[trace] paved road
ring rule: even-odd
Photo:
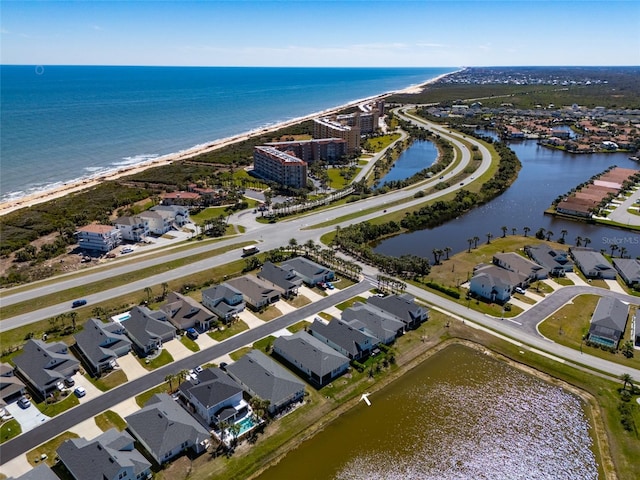
[[[413,198],[415,193],[439,182],[437,178],[426,183],[364,200],[330,208],[273,224],[262,224],[255,221],[254,214],[247,212],[231,216],[230,223],[244,226],[245,232],[241,238],[233,238],[194,248],[187,251],[182,250],[170,253],[165,256],[124,263],[120,266],[108,269],[95,268],[85,275],[77,277],[62,277],[53,282],[40,286],[36,283],[32,289],[12,293],[10,289],[1,296],[2,306],[26,301],[50,294],[100,281],[196,254],[205,253],[213,249],[236,244],[240,241],[258,241],[263,251],[286,245],[292,237],[302,244],[309,240],[318,241],[323,234],[334,229],[336,225],[311,230],[306,227],[372,208],[383,209],[387,204],[407,198],[411,200],[394,207],[388,207],[388,213],[420,204],[458,190],[461,186],[455,185],[421,198]],[[177,268],[124,285],[97,293],[81,296],[87,300],[89,306],[138,290],[143,299],[145,287],[151,287],[225,264],[240,258],[242,252],[239,248],[224,254]],[[70,308],[70,301],[2,320],[0,324],[0,333],[68,312]],[[450,177],[461,174],[471,160],[471,153],[460,140],[463,136],[449,133],[437,126],[424,123],[425,127],[432,128],[460,148],[462,155],[461,161],[451,170]],[[478,142],[470,138],[464,139],[476,144],[483,155],[483,161],[474,174],[479,176],[489,168],[491,162],[488,150]],[[379,211],[357,218],[358,222],[380,217]],[[345,227],[355,220],[348,220],[339,225]]]
[[[2,452],[0,463],[4,464],[19,455],[29,451],[45,441],[56,436],[83,421],[93,417],[127,399],[135,396],[162,383],[168,374],[172,374],[206,363],[283,329],[319,312],[373,288],[370,283],[364,281],[345,289],[341,290],[251,330],[244,332],[213,346],[195,353],[184,359],[175,361],[144,376],[126,383],[45,422],[36,428],[2,444]]]

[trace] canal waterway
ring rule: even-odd
[[[402,152],[402,153],[394,163],[390,171],[378,181],[378,185],[382,186],[386,182],[402,180],[407,179],[420,171],[425,169],[432,165],[437,159],[438,155],[438,151],[434,143],[427,141],[414,141],[409,148]]]
[[[479,351],[460,345],[452,345],[439,352],[382,390],[370,396],[371,407],[361,403],[290,453],[279,463],[260,476],[260,480],[291,478],[351,480],[510,479],[597,479],[598,471],[589,424],[583,403],[575,396]]]
[[[376,252],[394,256],[413,254],[428,257],[433,249],[451,248],[454,253],[468,249],[468,239],[477,236],[484,242],[488,232],[495,237],[502,236],[502,226],[507,226],[509,235],[515,227],[517,234],[524,234],[523,227],[529,227],[531,237],[540,227],[553,232],[552,240],[560,239],[562,230],[568,231],[565,239],[567,244],[574,245],[577,237],[588,237],[591,241],[589,247],[597,250],[604,249],[608,251],[613,243],[626,248],[627,254],[632,257],[640,256],[640,237],[637,233],[617,228],[590,224],[544,215],[544,211],[549,207],[555,198],[568,192],[573,188],[612,165],[621,167],[638,169],[638,163],[631,161],[626,153],[570,154],[540,146],[534,141],[511,142],[510,148],[515,151],[523,166],[517,179],[505,193],[482,206],[439,227],[399,235],[385,240],[375,247]]]

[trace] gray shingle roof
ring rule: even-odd
[[[129,469],[134,477],[143,472],[150,470],[151,465],[140,452],[134,448],[134,438],[126,432],[120,432],[113,428],[90,441],[83,438],[71,439],[64,442],[57,450],[58,455],[67,468],[76,479],[89,480],[117,480],[119,472],[123,469]]]
[[[40,340],[30,339],[25,344],[23,348],[23,353],[13,359],[15,365],[28,376],[31,381],[35,382],[35,386],[40,390],[46,390],[59,381],[64,379],[74,371],[78,370],[80,365],[79,361],[72,356],[68,351],[67,345],[61,342],[46,343]]]
[[[304,390],[305,384],[272,359],[260,351],[254,349],[226,368],[230,375],[235,378],[249,389],[251,393],[265,400],[270,401],[271,405],[277,407],[299,392]]]
[[[165,321],[159,320],[159,318],[166,318],[165,312],[153,311],[145,307],[135,306],[130,312],[130,318],[126,320],[123,324],[127,332],[134,342],[139,342],[142,347],[157,339],[163,339],[175,336],[176,329],[173,325]]]
[[[199,385],[189,381],[183,382],[178,389],[187,397],[190,395],[197,399],[200,403],[207,408],[217,405],[221,402],[235,395],[243,390],[237,383],[221,370],[217,368],[210,368],[205,370],[198,375]]]
[[[349,362],[348,358],[304,331],[300,331],[290,336],[282,336],[276,339],[273,347],[281,350],[286,353],[289,357],[294,358],[301,364],[316,374],[321,378],[333,371],[341,367]]]
[[[357,326],[352,322],[359,322],[372,333],[381,341],[386,340],[388,337],[397,335],[398,331],[404,331],[405,323],[369,305],[356,302],[353,305],[342,312],[342,319],[348,322],[354,326]]]
[[[611,265],[601,253],[590,249],[578,248],[571,248],[571,254],[576,262],[585,275],[589,275],[592,272],[598,272],[603,277],[611,276],[615,279],[615,271]]]
[[[44,463],[37,466],[20,476],[14,480],[60,480],[58,476]],[[13,478],[12,476],[10,480]]]
[[[160,307],[163,312],[165,312],[170,322],[179,328],[184,329],[195,323],[206,323],[210,321],[214,318],[214,314],[207,309],[195,300],[190,297],[182,295],[176,292],[170,292],[168,296],[167,301],[164,305]]]
[[[282,264],[282,269],[292,270],[305,277],[312,278],[321,274],[327,274],[331,271],[325,267],[303,257],[297,257],[287,261]]]
[[[90,360],[95,365],[118,357],[116,350],[124,348],[128,350],[131,348],[131,341],[124,334],[124,329],[121,324],[114,322],[104,323],[100,320],[92,318],[84,325],[83,330],[74,336],[78,347]]]
[[[339,346],[352,357],[356,357],[362,352],[371,350],[373,346],[379,343],[376,337],[372,335],[356,329],[352,326],[338,319],[333,319],[327,324],[315,319],[309,329],[311,334],[322,341],[322,337]]]
[[[367,299],[367,303],[383,310],[399,318],[406,323],[410,324],[416,321],[422,321],[427,319],[428,314],[427,308],[416,304],[413,297],[407,293],[400,295],[391,295],[384,297],[379,297],[373,296]]]
[[[626,282],[631,283],[640,283],[640,262],[638,259],[616,258],[612,260],[616,268],[622,275]]]
[[[125,418],[131,432],[142,440],[152,450],[152,454],[157,458],[163,458],[164,454],[185,442],[197,444],[209,439],[209,432],[203,427],[186,411],[180,406],[168,395],[163,393],[154,395],[141,410],[132,414]]]
[[[250,275],[246,275],[244,276],[228,280],[228,284],[242,292],[244,298],[250,303],[254,305],[259,305],[265,302],[268,302],[279,299],[280,292],[275,289],[262,280]]]
[[[226,314],[236,310],[239,306],[227,303],[229,299],[237,295],[239,295],[242,299],[242,292],[233,287],[227,283],[223,283],[221,284],[207,289],[202,292],[203,300],[205,296],[211,302],[211,306],[221,313]]]
[[[298,287],[302,284],[302,279],[290,270],[288,270],[280,267],[268,261],[263,264],[262,270],[258,273],[258,277],[268,281],[280,287],[285,291]]]
[[[629,306],[617,299],[609,297],[602,297],[598,302],[591,320],[591,324],[589,332],[601,337],[608,338],[615,341],[619,341],[625,329],[629,310]]]

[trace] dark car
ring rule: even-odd
[[[67,387],[71,387],[75,385],[75,382],[73,378],[69,377],[64,379],[64,385]]]
[[[188,328],[186,331],[186,333],[187,337],[193,340],[197,339],[199,335],[197,331],[193,328]]]
[[[73,301],[72,306],[72,308],[77,308],[83,306],[87,304],[87,301],[84,299],[79,299],[81,300],[77,300]]]
[[[26,409],[30,407],[32,405],[31,404],[30,400],[26,397],[24,397],[24,396],[20,398],[17,403],[22,409]]]

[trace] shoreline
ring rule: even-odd
[[[404,89],[388,92],[352,101],[346,104],[330,108],[261,128],[248,131],[232,136],[203,143],[182,151],[162,156],[137,164],[120,168],[110,173],[106,173],[94,178],[89,178],[65,183],[61,186],[42,191],[4,202],[0,204],[0,216],[28,207],[52,200],[96,186],[103,182],[115,180],[127,176],[136,174],[151,168],[168,165],[176,161],[189,159],[205,153],[211,152],[265,133],[271,133],[283,128],[289,127],[320,116],[332,114],[344,109],[363,103],[386,98],[394,94],[412,94],[419,93],[429,85],[433,84],[448,76],[461,71],[457,70],[437,76],[421,84],[410,86]]]

